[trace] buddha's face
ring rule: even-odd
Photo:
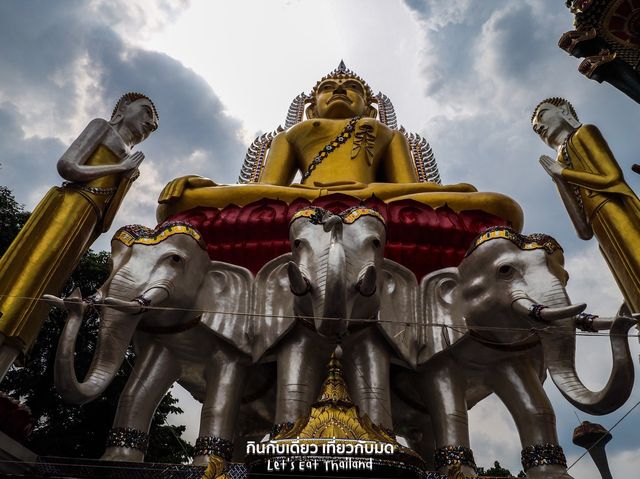
[[[350,78],[342,79],[328,79],[324,81],[318,86],[315,99],[317,116],[321,118],[348,118],[363,115],[367,109],[365,87],[360,81]]]
[[[158,119],[155,114],[152,104],[146,98],[140,98],[128,104],[124,108],[121,126],[127,129],[131,134],[132,139],[136,144],[141,142],[147,138],[151,133],[157,129],[158,125]]]
[[[552,148],[557,149],[569,132],[575,128],[570,122],[573,117],[568,118],[569,113],[564,109],[549,103],[543,103],[538,109],[532,123],[534,131],[539,135],[544,142]]]

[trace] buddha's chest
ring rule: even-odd
[[[386,126],[371,118],[356,120],[329,120],[325,119],[309,120],[298,125],[288,133],[287,137],[301,163],[305,166],[319,156],[323,158],[333,157],[339,161],[347,159],[362,163],[369,167],[376,166],[381,156],[388,146],[393,134]]]

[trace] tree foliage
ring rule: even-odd
[[[47,318],[36,342],[22,366],[11,368],[0,387],[3,391],[24,403],[30,408],[37,422],[25,445],[41,456],[59,456],[89,458],[99,458],[104,451],[105,438],[112,424],[119,396],[131,371],[136,356],[131,348],[127,350],[124,362],[112,383],[101,397],[92,402],[79,406],[65,404],[53,385],[53,368],[58,339],[65,323],[62,312],[53,309]],[[176,405],[177,401],[169,391],[156,410],[151,427],[149,448],[146,461],[179,463],[186,461],[193,451],[192,446],[180,438],[186,427],[168,425],[166,419],[169,414],[178,414],[184,412]],[[81,290],[84,297],[92,293],[104,282],[108,274],[109,253],[90,251],[85,254],[65,287],[65,291],[69,292],[77,285]],[[24,224],[29,214],[15,200],[8,188],[0,186],[0,256],[5,251]],[[78,377],[83,377],[88,370],[95,347],[99,324],[99,316],[91,311],[85,318],[76,343],[76,369]]]
[[[24,224],[29,215],[24,209],[22,205],[18,204],[8,188],[0,185],[0,254],[4,253]]]
[[[480,467],[476,469],[479,477],[505,477],[510,478],[514,477],[511,472],[507,469],[502,467],[497,459],[491,468],[485,469]],[[522,471],[516,477],[526,477]]]

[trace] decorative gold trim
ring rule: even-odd
[[[562,248],[556,240],[550,236],[542,234],[521,235],[511,228],[505,227],[494,227],[487,230],[483,233],[476,237],[465,256],[469,256],[477,247],[486,242],[496,239],[506,239],[510,241],[515,245],[522,250],[526,250],[543,249],[550,254],[558,250],[563,251]]]
[[[112,241],[119,241],[129,247],[135,244],[152,245],[158,244],[170,237],[177,234],[186,234],[196,240],[204,250],[205,245],[201,234],[191,226],[185,223],[174,222],[176,223],[168,223],[155,230],[139,225],[130,225],[120,228],[113,236]]]
[[[577,70],[588,78],[591,79],[598,69],[616,59],[617,55],[617,52],[612,52],[608,49],[603,49],[598,53],[600,54],[587,57],[580,63]]]
[[[447,473],[447,479],[465,479],[465,476],[461,469],[461,465],[460,463],[456,463],[450,467]]]
[[[355,207],[341,213],[343,223],[347,224],[351,224],[358,220],[361,216],[372,216],[376,218],[385,224],[385,219],[377,210],[369,208],[363,207]]]
[[[226,473],[228,466],[227,462],[222,458],[215,455],[210,455],[209,458],[208,464],[202,479],[230,479],[229,475]]]
[[[376,210],[371,208],[360,206],[355,206],[344,211],[335,216],[339,216],[344,224],[352,224],[360,218],[364,216],[373,216],[384,224],[386,224],[384,217]],[[302,218],[306,218],[315,224],[323,224],[328,217],[334,216],[331,212],[318,207],[309,207],[297,211],[290,220],[290,224],[296,220]]]
[[[587,30],[574,30],[566,32],[562,35],[558,43],[558,46],[570,54],[573,54],[576,49],[582,44],[596,38],[597,34],[597,30],[593,27]]]
[[[305,208],[298,211],[294,214],[290,221],[290,224],[294,222],[296,220],[302,218],[309,218],[307,219],[315,218],[317,217],[319,208],[311,207],[309,208]]]

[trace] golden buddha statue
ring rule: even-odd
[[[83,255],[99,235],[108,230],[123,198],[138,175],[138,167],[145,157],[141,152],[131,152],[132,147],[146,139],[158,126],[158,118],[155,106],[148,97],[139,93],[127,93],[118,100],[110,120],[93,119],[57,162],[58,173],[66,180],[61,187],[52,187],[33,211],[25,225],[0,260],[0,381],[19,353],[25,353],[33,343],[50,307],[38,299],[44,294],[58,294]]]
[[[333,193],[343,193],[363,200],[374,195],[387,202],[412,199],[435,208],[446,205],[456,211],[481,210],[507,220],[515,228],[520,231],[523,221],[521,208],[511,199],[498,193],[480,193],[471,185],[464,183],[443,186],[434,182],[420,182],[407,138],[402,132],[391,128],[377,120],[371,87],[341,62],[338,68],[320,80],[313,89],[306,112],[306,119],[275,135],[264,163],[259,165],[253,183],[241,185],[218,185],[209,179],[197,176],[188,176],[175,179],[166,186],[160,196],[156,219],[160,222],[175,214],[197,207],[223,208],[231,204],[242,206],[263,198],[278,199],[289,203],[298,198],[310,200]],[[300,183],[292,184],[297,172],[302,174]]]
[[[626,183],[621,169],[598,128],[593,125],[581,125],[572,104],[562,98],[554,97],[541,101],[534,110],[531,121],[534,130],[546,144],[558,152],[555,160],[545,155],[540,157],[540,163],[556,184],[564,205],[579,237],[584,240],[596,237],[603,255],[628,305],[634,313],[640,312],[640,200]]]

